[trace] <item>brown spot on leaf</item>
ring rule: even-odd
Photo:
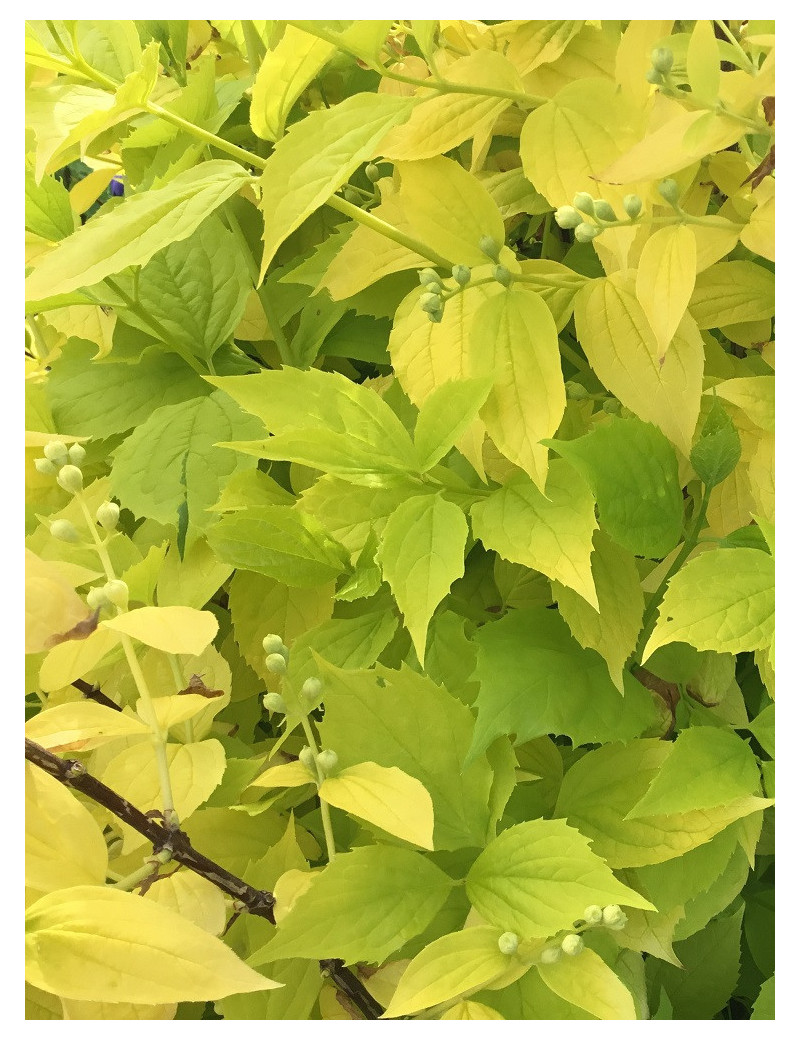
[[[219,689],[212,690],[206,687],[202,680],[202,676],[193,673],[189,681],[189,686],[182,690],[178,691],[178,695],[194,694],[198,694],[208,699],[224,696],[224,691]]]
[[[66,641],[75,640],[83,640],[89,637],[98,627],[99,613],[99,608],[91,614],[79,622],[71,629],[64,633],[53,635],[46,641],[45,648],[50,649],[57,645]]]

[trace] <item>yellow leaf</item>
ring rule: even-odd
[[[651,66],[650,55],[661,39],[670,34],[673,24],[672,20],[637,20],[630,21],[620,40],[616,55],[615,79],[622,91],[638,105],[644,105],[651,89],[645,77]]]
[[[319,875],[319,871],[309,871],[295,868],[291,868],[280,875],[273,887],[276,902],[275,907],[276,924],[280,925],[293,908],[298,898],[309,890]]]
[[[93,359],[104,357],[111,351],[113,334],[116,322],[116,313],[106,313],[101,306],[71,306],[64,308],[60,308],[48,313],[47,320],[51,326],[68,338],[76,337],[96,344],[98,349]]]
[[[119,171],[118,167],[109,164],[98,169],[94,169],[70,189],[69,198],[71,209],[78,215],[85,213],[106,189],[115,173]]]
[[[76,885],[93,884],[102,885],[105,881],[108,859],[106,844],[101,830],[89,812],[62,783],[27,761],[25,767],[25,887],[35,899],[43,894]]]
[[[634,294],[630,279],[616,273],[604,279],[593,279],[577,295],[575,307],[575,320],[578,337],[591,365],[601,382],[627,407],[642,419],[656,424],[687,458],[699,413],[704,361],[703,343],[695,325],[688,316],[684,316],[664,361],[660,365],[656,341],[645,315]]]
[[[490,436],[503,455],[526,472],[542,491],[546,482],[549,450],[539,441],[554,435],[561,421],[566,404],[556,326],[549,309],[538,294],[511,289],[486,301],[476,313],[469,341],[470,375],[494,375],[495,382],[479,414]]]
[[[348,768],[325,780],[319,790],[320,797],[335,806],[376,825],[387,832],[426,849],[433,850],[433,808],[430,794],[419,781],[395,767],[382,767],[373,762],[365,762]]]
[[[198,693],[178,694],[155,698],[152,703],[153,711],[160,730],[165,733],[173,727],[194,718],[213,705],[219,712],[230,700],[228,695],[219,690],[219,696],[210,698]],[[142,719],[147,718],[147,710],[141,698],[136,705],[137,712]]]
[[[75,679],[83,676],[97,665],[120,642],[117,633],[98,628],[85,639],[71,639],[60,643],[51,649],[42,663],[39,676],[39,684],[44,692],[50,692],[68,685]]]
[[[236,993],[252,992],[281,986],[248,967],[221,941],[173,911],[131,893],[100,886],[78,886],[44,896],[30,907],[26,915],[26,979],[37,987],[69,999],[103,1001],[112,995],[121,1002],[154,1003],[215,1000]]]
[[[456,92],[448,93],[430,92],[425,88],[419,88],[423,100],[419,102],[404,125],[392,129],[379,143],[375,153],[394,160],[413,160],[430,158],[450,150],[476,134],[512,103],[510,98],[476,95]],[[499,52],[481,51],[459,59],[446,70],[446,77],[449,82],[470,86],[480,86],[511,91],[522,91],[522,85],[514,66]]]
[[[775,447],[773,435],[760,438],[748,464],[747,475],[751,493],[755,507],[754,513],[774,522],[775,516]]]
[[[213,935],[220,935],[224,931],[226,920],[226,902],[222,891],[206,878],[186,869],[179,869],[166,877],[162,877],[144,893],[144,898],[149,899],[161,906],[173,911]]]
[[[292,107],[300,95],[336,51],[335,45],[319,39],[289,24],[276,47],[268,51],[260,65],[252,90],[250,110],[250,125],[257,136],[268,141],[276,141],[283,135],[286,119]]]
[[[173,1020],[177,1011],[177,1003],[151,1005],[116,1002],[88,1001],[61,999],[64,1020]]]
[[[636,278],[636,296],[656,337],[660,358],[665,355],[689,303],[694,288],[696,268],[696,241],[691,229],[686,225],[671,225],[657,230],[646,241],[639,260]]]
[[[758,204],[748,223],[742,230],[740,236],[742,243],[753,252],[775,262],[775,179],[771,177],[764,180],[752,195],[757,198]]]
[[[484,1004],[469,1000],[461,1000],[441,1015],[439,1020],[504,1020],[504,1017],[493,1009]]]
[[[26,737],[55,752],[79,750],[89,751],[121,736],[147,736],[150,730],[138,720],[122,712],[92,701],[76,701],[46,709],[28,721],[25,726]]]
[[[720,58],[719,49],[712,24],[709,20],[701,19],[696,22],[689,41],[686,61],[687,73],[692,95],[702,101],[713,102],[717,99],[720,87]]]
[[[250,787],[276,788],[285,787],[290,788],[316,783],[316,777],[300,760],[294,761],[274,766],[262,773],[252,781]]]
[[[69,631],[79,622],[87,619],[91,613],[85,603],[75,592],[73,587],[62,575],[57,564],[43,560],[26,548],[25,553],[25,653],[37,653],[48,648],[48,642],[53,635]]]
[[[602,1020],[635,1020],[637,1016],[633,998],[630,992],[617,976],[592,949],[585,949],[576,957],[563,957],[554,964],[538,964],[537,968],[543,982],[558,996]]]
[[[737,377],[716,384],[712,390],[715,394],[743,411],[750,421],[763,430],[774,433],[775,425],[775,378],[771,375],[763,376]]]
[[[183,606],[144,607],[129,611],[102,623],[106,628],[128,635],[147,645],[168,653],[198,655],[208,646],[218,632],[218,621],[211,612]]]

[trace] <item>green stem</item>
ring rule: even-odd
[[[437,266],[450,270],[452,266],[452,262],[434,251],[422,242],[407,235],[373,214],[358,207],[335,195],[326,200],[327,205],[354,220],[415,252],[429,260]]]
[[[252,20],[242,20],[241,22],[247,54],[247,59],[250,70],[255,78],[266,53],[266,49],[256,30]]]
[[[716,25],[720,28],[739,55],[744,63],[742,68],[751,75],[755,75],[758,69],[751,58],[747,54],[742,47],[740,43],[724,21],[715,19]]]
[[[562,355],[576,367],[580,371],[587,372],[591,372],[591,368],[587,361],[583,358],[568,344],[564,342],[562,336],[559,336],[559,349]]]
[[[656,612],[663,598],[670,580],[680,568],[697,545],[700,533],[704,524],[712,490],[711,486],[705,486],[703,496],[692,525],[681,550],[678,554],[651,598],[644,613],[642,621],[643,627],[635,653],[635,658],[640,664],[643,651],[648,642],[656,623]]]
[[[320,809],[328,859],[330,863],[335,859],[336,853],[328,803],[320,796]],[[319,747],[311,725],[307,717],[304,714],[301,718],[301,724],[309,747],[313,754],[315,770],[317,775],[318,789],[323,784],[324,775],[318,764]]]
[[[177,655],[169,653],[167,655],[172,672],[176,690],[176,694],[183,690],[185,685],[178,660]],[[194,741],[194,734],[193,719],[188,719],[184,724],[184,733],[186,742],[190,743]]]

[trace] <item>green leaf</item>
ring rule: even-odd
[[[184,501],[188,506],[190,523],[200,528],[208,526],[214,518],[206,510],[216,502],[226,478],[238,470],[255,467],[255,463],[217,446],[218,442],[259,432],[259,422],[245,414],[221,393],[213,394],[156,409],[124,442],[115,452],[111,480],[112,492],[137,516],[146,516],[165,524],[175,524],[179,508]]]
[[[25,170],[25,230],[53,242],[57,242],[73,233],[80,222],[70,206],[69,194],[62,184],[53,177],[44,176],[38,184],[32,171]]]
[[[374,671],[343,671],[320,662],[319,674],[324,684],[325,717],[319,727],[323,746],[335,748],[344,767],[367,759],[385,766],[395,765],[421,781],[433,799],[435,819],[434,836],[436,849],[457,849],[467,846],[483,846],[489,821],[488,799],[493,775],[483,755],[467,766],[463,762],[471,739],[474,723],[470,710],[429,677],[412,672],[406,665],[398,672],[380,666]]]
[[[564,1000],[581,1008],[601,1020],[635,1020],[637,1016],[632,995],[616,974],[611,970],[597,953],[590,949],[584,949],[577,957],[563,957],[554,964],[538,964],[537,969],[542,980],[551,990]]]
[[[207,362],[219,347],[231,337],[244,312],[246,299],[252,287],[246,262],[233,233],[226,228],[217,216],[205,220],[188,238],[170,244],[150,259],[142,269],[134,286],[133,279],[119,279],[129,296],[138,294],[138,304],[158,325],[155,330],[168,346],[176,345]],[[136,312],[120,307],[119,312],[122,320],[153,335],[153,320],[143,321]]]
[[[428,625],[435,609],[448,592],[452,583],[464,573],[464,549],[468,531],[462,509],[438,495],[419,495],[407,500],[394,511],[384,528],[378,553],[383,573],[404,616],[404,623],[411,636],[419,660],[424,661]]]
[[[399,847],[367,846],[337,856],[316,879],[310,889],[300,896],[280,925],[276,936],[266,947],[248,958],[253,967],[288,957],[319,958],[337,957],[350,964],[359,961],[380,964],[410,939],[424,930],[445,902],[453,883],[449,877],[419,854]]]
[[[512,931],[524,938],[544,938],[564,929],[570,929],[588,905],[616,903],[648,910],[655,909],[652,903],[616,880],[604,862],[589,849],[590,841],[562,820],[534,820],[508,828],[489,844],[472,866],[466,880],[466,891],[471,903],[484,919],[502,929]]]
[[[103,438],[126,431],[146,421],[155,409],[208,395],[208,385],[176,354],[151,349],[144,352],[137,363],[106,361],[100,364],[79,357],[61,357],[53,364],[46,385],[46,391],[57,427],[77,434]]]
[[[775,307],[775,274],[767,267],[749,260],[729,260],[714,265],[698,274],[689,309],[700,329],[716,328],[735,323],[756,321],[773,316]]]
[[[474,533],[488,549],[493,549],[504,559],[537,570],[572,589],[595,609],[599,605],[591,570],[592,536],[597,526],[594,499],[586,484],[570,465],[560,460],[554,460],[549,467],[544,494],[539,490],[528,475],[514,472],[504,486],[473,506],[471,512]]]
[[[312,517],[287,506],[267,506],[249,508],[225,515],[208,531],[209,543],[219,557],[237,568],[256,572],[289,585],[301,587],[323,584],[333,579],[345,569],[346,563],[342,548],[330,539]]]
[[[757,548],[716,549],[702,554],[685,564],[672,578],[659,608],[658,620],[642,656],[643,662],[660,646],[673,642],[686,642],[698,649],[732,653],[768,648],[774,636],[774,559]]]
[[[117,1001],[151,1003],[216,999],[232,993],[274,988],[280,985],[248,968],[223,942],[175,912],[152,901],[118,889],[85,885],[60,890],[40,898],[26,912],[26,977],[34,986],[70,999],[104,1001],[112,994]],[[93,964],[91,972],[86,970],[87,960]]]
[[[433,1005],[476,990],[506,973],[510,965],[518,962],[518,958],[501,953],[498,946],[500,930],[492,927],[480,926],[442,936],[423,949],[411,962],[404,973],[383,1018],[396,1018],[403,1015],[411,1015]]]
[[[333,107],[313,112],[292,126],[287,135],[277,142],[260,178],[261,208],[266,217],[261,274],[263,278],[279,246],[308,216],[327,201],[342,184],[346,183],[358,167],[372,156],[376,147],[389,129],[406,119],[414,104],[414,99],[389,95],[364,93],[352,95]]]
[[[757,761],[747,743],[731,731],[707,727],[683,730],[672,746],[668,757],[645,794],[628,813],[627,818],[632,819],[648,816],[679,813],[723,805],[752,794],[760,793],[760,775]]]
[[[773,975],[764,982],[754,1003],[751,1016],[751,1020],[775,1020],[775,976]]]
[[[774,759],[775,755],[775,704],[770,704],[760,712],[749,725],[750,731],[767,754]]]
[[[94,284],[131,266],[143,266],[160,250],[169,244],[189,237],[205,218],[245,184],[251,176],[238,163],[225,160],[211,160],[175,177],[164,187],[147,191],[128,199],[108,214],[101,214],[83,226],[43,259],[26,281],[26,300],[37,300]]]
[[[477,700],[478,716],[470,756],[477,754],[501,734],[516,734],[517,744],[550,733],[568,735],[576,744],[633,739],[655,722],[656,712],[649,693],[629,673],[625,673],[625,696],[621,697],[610,678],[604,661],[595,651],[581,648],[557,613],[544,608],[532,608],[514,612],[494,623],[484,626],[477,634],[478,664],[475,674],[481,685]]]
[[[426,472],[440,461],[471,425],[489,393],[492,383],[491,377],[470,379],[452,380],[438,386],[423,402],[414,432],[414,443],[419,456],[421,472]]]
[[[675,451],[665,436],[654,426],[634,418],[611,418],[582,437],[567,441],[547,441],[549,445],[572,464],[586,481],[597,499],[601,526],[612,539],[635,554],[652,558],[662,558],[679,542],[683,526],[683,499]]]
[[[711,409],[702,428],[699,438],[693,447],[690,456],[691,465],[704,484],[709,487],[713,487],[725,480],[733,471],[741,456],[741,440],[733,422],[715,395],[713,400]]]

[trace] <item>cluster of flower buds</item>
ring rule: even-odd
[[[87,603],[91,610],[102,610],[111,606],[118,607],[121,611],[127,608],[129,596],[129,590],[127,584],[122,580],[114,579],[101,586],[91,588],[87,595]]]
[[[554,214],[555,221],[561,228],[574,229],[576,242],[588,243],[598,236],[608,226],[635,221],[641,213],[643,204],[641,198],[635,194],[628,194],[623,201],[623,207],[627,215],[628,221],[621,221],[609,202],[604,199],[595,199],[586,192],[579,192],[575,196],[571,205],[558,207]]]
[[[323,778],[330,775],[337,769],[338,763],[338,756],[335,751],[328,749],[322,750],[316,755],[312,748],[305,746],[299,753],[299,759],[311,773],[315,772],[315,761],[316,763],[316,769]]]
[[[273,633],[266,635],[262,641],[262,646],[266,656],[265,662],[267,670],[273,674],[282,675],[286,673],[289,659],[289,650],[279,635]]]
[[[647,72],[645,77],[650,84],[659,85],[665,83],[667,77],[672,69],[674,61],[673,53],[669,48],[661,47],[652,51],[651,56],[651,67]]]
[[[427,314],[430,321],[437,323],[442,321],[446,290],[444,283],[436,271],[432,268],[424,268],[418,275],[423,291],[420,298],[420,306]]]
[[[64,490],[73,495],[79,493],[83,487],[83,476],[80,466],[86,456],[86,452],[82,445],[75,443],[69,448],[61,441],[50,441],[43,449],[44,455],[33,462],[38,472],[44,475],[55,475],[58,483]]]
[[[588,926],[602,926],[614,930],[621,930],[625,928],[628,922],[627,916],[618,905],[613,904],[603,907],[596,905],[589,906],[584,910],[583,919]]]
[[[452,266],[451,273],[452,279],[455,285],[449,289],[439,274],[432,268],[423,268],[418,275],[423,291],[420,298],[420,305],[433,323],[441,322],[446,301],[461,292],[469,285],[472,275],[471,269],[462,263]],[[499,261],[502,245],[486,234],[479,240],[479,248],[494,264],[492,271],[492,277],[503,286],[508,286],[513,282],[514,274]]]

